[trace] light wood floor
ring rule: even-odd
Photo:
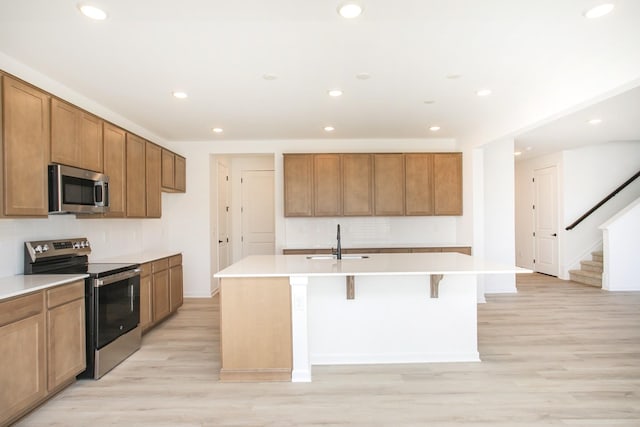
[[[230,384],[217,382],[219,365],[218,300],[187,300],[180,312],[144,337],[143,348],[99,381],[84,380],[75,384],[22,420],[18,426],[291,426],[312,425],[335,426],[539,426],[556,425],[587,426],[640,426],[640,293],[612,293],[535,274],[518,276],[518,294],[488,296],[487,303],[479,306],[479,350],[483,361],[479,363],[313,367],[313,383]]]

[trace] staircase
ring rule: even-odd
[[[580,261],[581,266],[580,270],[569,270],[570,280],[584,284],[600,288],[602,287],[603,257],[603,251],[595,251],[591,253],[592,259],[591,261]]]

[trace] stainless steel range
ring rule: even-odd
[[[87,370],[77,377],[98,379],[140,348],[141,338],[141,329],[139,325],[140,309],[140,270],[138,264],[88,263],[88,256],[91,251],[90,243],[85,237],[72,239],[45,240],[25,242],[24,267],[24,274],[58,274],[85,273],[90,275],[85,281],[86,319],[86,346]]]

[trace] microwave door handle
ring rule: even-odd
[[[103,206],[105,205],[104,200],[104,190],[103,192],[104,187],[104,183],[102,182],[96,182],[94,186],[94,202],[95,206]]]
[[[108,182],[104,182],[103,185],[103,195],[104,201],[103,206],[109,206],[109,186]]]

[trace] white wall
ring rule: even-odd
[[[561,225],[563,229],[574,221],[640,169],[640,140],[631,142],[614,142],[600,145],[590,146],[564,152],[563,180],[564,184],[564,215]],[[601,248],[602,234],[598,227],[616,213],[640,196],[640,179],[636,181],[604,205],[571,231],[567,232],[559,268],[563,278],[568,278],[568,269],[578,269],[580,260],[590,259],[590,252],[595,248]]]
[[[483,186],[484,190],[482,222],[476,221],[483,229],[483,241],[484,245],[482,258],[507,265],[514,265],[515,261],[514,216],[515,205],[514,194],[514,161],[513,157],[514,143],[512,139],[501,140],[483,146]],[[484,285],[485,293],[505,293],[516,292],[515,277],[513,273],[503,275],[487,275],[484,279]]]
[[[612,291],[619,291],[640,290],[640,282],[637,278],[637,258],[636,254],[640,253],[640,207],[640,197],[600,227],[603,231],[604,261],[603,288]]]
[[[535,200],[530,183],[535,169],[554,165],[558,166],[558,208],[559,228],[558,245],[560,278],[569,279],[569,269],[579,269],[579,262],[590,258],[590,252],[602,248],[602,232],[597,228],[604,222],[640,195],[640,179],[629,186],[571,231],[564,229],[640,169],[640,141],[614,142],[568,150],[516,163],[516,250],[518,266],[531,268],[534,246],[532,233],[534,228],[531,206]]]

